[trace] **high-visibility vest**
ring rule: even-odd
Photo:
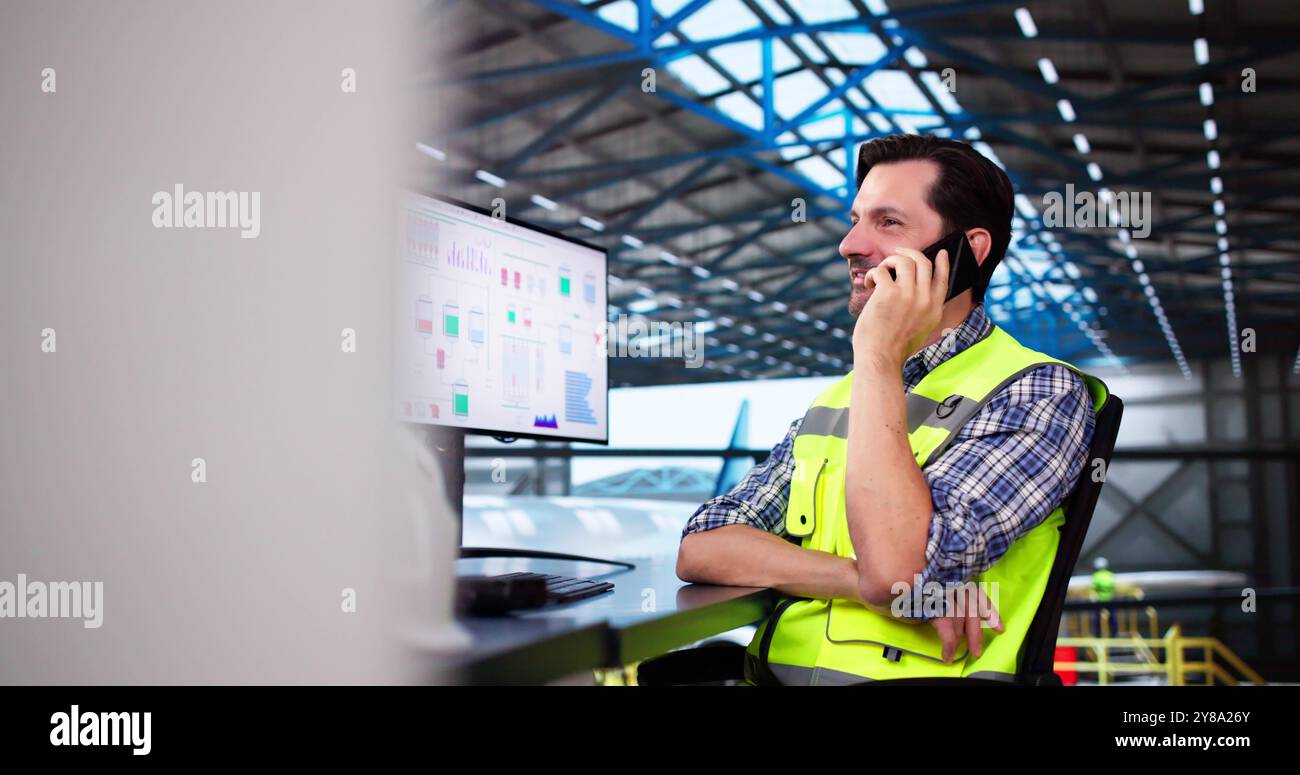
[[[1094,571],[1091,578],[1090,586],[1097,599],[1101,601],[1108,601],[1113,599],[1115,590],[1114,573],[1105,567]]]
[[[1016,540],[991,568],[975,577],[992,599],[1005,628],[1002,634],[986,628],[983,654],[976,659],[962,643],[951,663],[943,663],[941,638],[930,624],[884,615],[852,600],[784,598],[761,626],[746,651],[746,677],[751,683],[841,684],[893,678],[970,676],[1013,679],[1018,669],[1022,644],[1046,587],[1057,550],[1065,513],[1063,503],[1032,529]],[[932,369],[906,397],[909,441],[917,463],[922,469],[948,448],[962,428],[999,390],[1038,366],[1059,363],[1081,374],[1097,412],[1108,396],[1104,383],[1059,360],[1027,348],[996,326],[981,340]],[[852,373],[848,374],[819,395],[806,412],[794,443],[794,468],[785,520],[786,532],[801,539],[803,547],[855,558],[846,518],[844,481]]]

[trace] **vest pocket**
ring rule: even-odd
[[[842,557],[855,558],[856,554],[851,542],[847,525],[845,489],[845,461],[843,457],[832,454],[826,463],[821,480],[815,494],[817,501],[817,511],[827,538],[819,548]]]
[[[786,530],[789,535],[806,538],[812,536],[816,530],[819,512],[817,506],[817,487],[825,466],[825,459],[814,461],[796,456],[796,460],[786,512]]]
[[[872,648],[882,660],[896,661],[919,658],[933,662],[935,667],[946,666],[959,673],[968,655],[967,645],[962,640],[951,663],[944,663],[942,657],[942,642],[937,633],[928,622],[913,622],[900,621],[878,613],[856,602],[836,599],[832,601],[827,611],[826,638],[833,643],[845,645],[858,644]]]

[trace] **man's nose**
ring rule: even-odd
[[[847,260],[855,256],[867,256],[871,254],[874,248],[873,244],[860,224],[856,224],[846,233],[839,246],[839,254]]]

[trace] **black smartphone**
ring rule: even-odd
[[[979,279],[979,266],[964,230],[957,230],[947,235],[923,250],[922,253],[933,262],[941,250],[947,250],[949,261],[949,284],[945,302],[974,286]]]
[[[941,250],[947,250],[949,259],[949,284],[945,302],[974,286],[978,280],[979,274],[978,262],[974,259],[973,250],[963,230],[957,230],[947,235],[921,251],[933,263]],[[896,278],[895,270],[889,269],[890,276]]]

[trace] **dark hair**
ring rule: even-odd
[[[982,301],[992,273],[1004,256],[1010,241],[1011,222],[1013,215],[1013,189],[1009,179],[1003,170],[966,143],[928,135],[896,134],[878,138],[862,144],[858,153],[856,178],[858,189],[874,165],[916,160],[929,160],[939,167],[939,175],[927,195],[927,202],[943,219],[945,235],[955,230],[981,227],[988,230],[993,240],[990,251],[981,267],[980,278],[972,292],[975,302]]]

